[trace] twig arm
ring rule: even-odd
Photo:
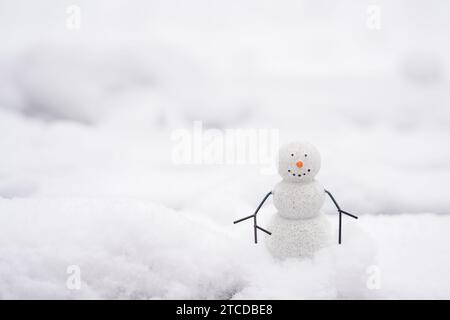
[[[332,194],[327,190],[325,190],[325,193],[328,194],[328,195],[338,210],[338,211],[342,211],[341,210],[337,202]]]
[[[355,219],[358,219],[358,217],[343,210],[342,210],[333,196],[328,190],[325,190],[325,191],[329,196],[334,204],[338,210],[338,212],[342,213],[351,217]]]
[[[343,210],[339,210],[342,211],[340,212],[347,215],[355,219],[358,219],[358,217]]]
[[[332,194],[327,190],[325,190],[325,193],[328,194],[328,195],[336,207],[338,211],[339,215],[339,226],[338,243],[341,244],[342,240],[342,214],[348,215],[349,216],[355,219],[358,219],[358,217],[343,210],[342,210]]]
[[[236,224],[239,223],[248,219],[252,218],[254,215],[250,215],[250,216],[245,217],[237,220],[232,223]]]
[[[272,193],[272,191],[270,191],[263,199],[261,203],[258,206],[254,213],[254,214],[251,215],[237,220],[233,222],[234,224],[239,223],[246,220],[256,216],[260,209],[267,199]]]
[[[256,215],[269,196],[273,193],[272,192],[271,190],[263,199],[262,201],[257,208],[254,214],[256,217]]]
[[[267,199],[272,193],[272,191],[270,191],[263,199],[261,203],[258,206],[253,215],[248,216],[237,220],[232,223],[236,224],[239,223],[248,219],[253,218],[253,223],[254,233],[255,243],[257,243],[257,231],[258,229],[270,235],[271,235],[271,232],[268,231],[257,225],[257,214]]]

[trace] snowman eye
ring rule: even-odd
[[[307,154],[303,155],[306,157],[307,157]]]
[[[292,156],[294,156],[293,152],[291,155]]]

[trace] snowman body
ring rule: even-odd
[[[268,228],[273,234],[266,239],[266,246],[273,256],[278,258],[301,257],[311,256],[317,251],[331,243],[331,227],[329,221],[321,211],[325,198],[324,187],[314,178],[320,168],[320,156],[318,152],[313,146],[303,143],[292,143],[280,149],[279,162],[279,173],[284,179],[276,185],[272,192],[274,204],[277,210],[269,223]]]

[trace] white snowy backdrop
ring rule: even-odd
[[[450,108],[450,19],[450,2],[443,0],[381,0],[183,1],[46,1],[0,0],[0,298],[174,298],[287,298],[291,299],[314,298],[450,298],[450,257],[447,243],[450,224]],[[317,178],[334,193],[343,208],[360,216],[359,221],[344,221],[344,246],[328,248],[310,260],[277,262],[270,257],[262,244],[253,245],[251,224],[232,225],[234,219],[251,214],[265,193],[278,181],[277,175],[262,174],[257,165],[175,165],[172,159],[174,129],[191,129],[198,119],[207,128],[278,128],[282,142],[299,139],[312,141],[322,153],[322,169]],[[67,286],[67,267],[75,265],[81,269],[81,289],[72,291]],[[368,15],[370,5],[380,9],[379,29],[371,27]],[[74,28],[70,19],[73,9],[80,8],[80,28]],[[270,202],[261,213],[261,225],[275,210]],[[337,216],[329,203],[324,209],[335,223]],[[369,284],[375,270],[379,282],[375,289]]]

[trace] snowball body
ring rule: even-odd
[[[325,194],[323,186],[317,181],[313,180],[313,181],[304,183],[280,181],[273,190],[273,201],[279,215],[285,218],[292,219],[304,219],[311,218],[318,215],[319,211],[323,205],[325,200]]]
[[[331,244],[331,236],[330,238],[331,228],[330,223],[323,213],[319,213],[315,218],[305,219],[287,219],[281,216],[279,212],[272,217],[269,230],[273,233],[267,239],[266,246],[274,257],[282,259],[292,257],[304,257],[311,256],[318,250]]]

